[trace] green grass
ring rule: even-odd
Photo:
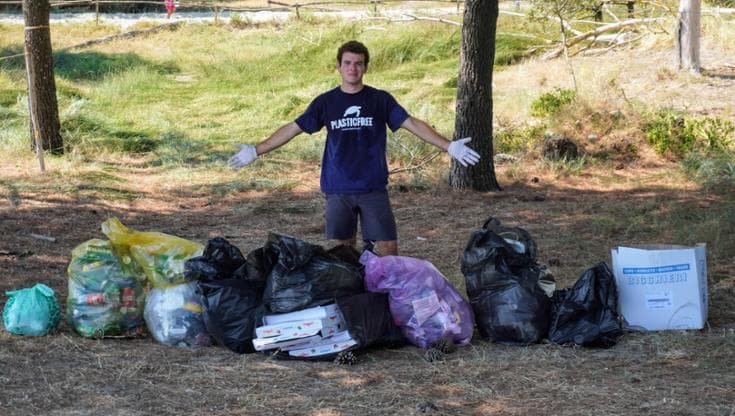
[[[371,57],[366,83],[390,91],[410,113],[427,121],[446,136],[452,137],[461,33],[459,27],[420,21],[386,26],[389,30],[375,30],[372,22],[352,23],[306,16],[300,21],[292,20],[285,24],[184,24],[175,29],[78,50],[60,50],[66,46],[119,32],[119,27],[91,23],[61,24],[52,26],[58,102],[63,135],[67,148],[67,160],[112,163],[127,156],[140,159],[144,165],[169,172],[180,168],[201,171],[208,169],[226,175],[226,160],[233,152],[235,143],[257,143],[281,125],[296,118],[316,95],[337,85],[335,58],[337,46],[348,39],[359,39],[370,47]],[[548,126],[558,126],[585,117],[584,127],[607,130],[630,124],[630,120],[620,121],[597,107],[587,112],[569,90],[558,89],[536,97],[528,109],[540,119],[525,124],[496,122],[495,151],[521,155],[534,152]],[[0,60],[0,144],[10,157],[29,157],[28,110],[23,59]],[[512,16],[500,17],[496,45],[496,71],[503,71],[555,36],[557,28],[545,20],[535,22]],[[719,156],[706,154],[689,159],[685,167],[690,176],[704,183],[720,183],[732,179],[732,154],[725,153]],[[410,166],[430,157],[437,150],[405,132],[390,134],[389,156],[393,165]],[[305,134],[268,156],[274,159],[318,164],[322,154],[324,131],[309,136]],[[701,149],[727,149],[732,147],[732,126],[718,119],[690,122],[689,131],[696,132]],[[0,57],[22,51],[22,25],[0,25]],[[602,152],[577,161],[545,166],[557,175],[574,175],[606,154]],[[432,164],[442,163],[440,158],[411,173],[409,178],[419,189],[434,181]],[[652,108],[660,138],[676,127]],[[293,188],[294,183],[255,181],[252,189]],[[272,164],[261,163],[252,168],[255,178],[274,173]],[[233,186],[223,179],[213,192],[229,193]]]
[[[296,118],[317,94],[337,85],[338,75],[334,69],[337,46],[348,39],[359,39],[369,46],[372,56],[366,83],[391,91],[411,113],[428,120],[440,131],[451,137],[454,121],[453,112],[461,35],[457,27],[421,22],[396,26],[387,31],[368,30],[361,24],[304,19],[308,22],[292,21],[275,31],[268,25],[237,30],[220,25],[186,24],[173,31],[164,31],[144,37],[115,42],[88,49],[56,52],[54,58],[63,135],[69,151],[89,159],[102,159],[119,153],[146,155],[156,167],[223,162],[231,152],[233,143],[256,143],[284,123]],[[1,139],[5,148],[16,154],[27,152],[26,110],[23,61],[0,66]],[[54,30],[54,45],[59,47],[116,32],[116,28],[86,24],[65,25]],[[278,151],[279,158],[315,161],[320,158],[323,133],[305,136]],[[498,62],[507,63],[526,53],[528,42],[514,37],[500,37],[498,41]],[[1,26],[0,33],[16,36],[16,41],[3,45],[5,51],[23,50],[16,26]],[[421,143],[410,143],[414,150],[411,156],[421,156],[432,150]],[[399,146],[392,146],[398,159],[407,154]]]
[[[730,190],[735,193],[735,150],[731,150],[714,155],[704,155],[698,152],[691,152],[685,156],[682,165],[685,173],[695,181],[710,189],[725,191]]]

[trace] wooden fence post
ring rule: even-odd
[[[38,160],[40,171],[41,173],[45,173],[44,151],[40,132],[37,126],[37,121],[34,116],[33,95],[31,92],[33,81],[29,53],[26,46],[25,51],[25,56],[26,72],[29,91],[28,96],[29,110],[30,126],[31,124],[30,132],[34,141],[36,154]]]
[[[95,18],[96,24],[99,24],[99,0],[95,0],[95,13],[96,11]]]

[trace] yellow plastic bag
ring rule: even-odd
[[[184,272],[185,261],[190,258],[199,256],[203,253],[204,245],[178,237],[158,232],[143,232],[132,230],[121,223],[119,219],[113,217],[102,223],[102,231],[113,244],[129,247],[131,258],[141,266],[149,282],[155,287],[166,287],[187,282]]]

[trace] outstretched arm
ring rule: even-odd
[[[421,139],[430,144],[434,145],[444,151],[447,151],[451,142],[446,138],[425,122],[410,115],[403,123],[401,127],[409,131]]]
[[[299,134],[303,132],[300,127],[293,121],[284,125],[277,130],[265,140],[257,145],[256,146],[257,155],[261,155],[277,148],[285,144]]]
[[[425,122],[410,115],[401,126],[426,142],[434,145],[442,150],[447,152],[462,165],[466,167],[474,165],[479,161],[480,155],[465,144],[472,140],[468,137],[454,141],[450,141],[443,136]]]
[[[283,125],[266,139],[256,145],[255,149],[259,156],[272,150],[278,148],[291,141],[295,137],[302,133],[303,131],[299,125],[292,121]]]
[[[295,122],[290,122],[281,127],[265,140],[255,146],[247,144],[236,144],[240,151],[229,159],[228,164],[233,168],[238,169],[248,165],[256,160],[258,156],[268,152],[281,146],[288,142],[303,131]]]

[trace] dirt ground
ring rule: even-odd
[[[450,190],[442,183],[419,189],[405,176],[392,179],[390,190],[399,230],[401,254],[431,261],[465,295],[459,261],[470,234],[490,216],[527,229],[539,246],[539,262],[552,265],[558,288],[570,287],[582,272],[603,260],[609,263],[611,247],[640,243],[679,243],[701,238],[708,240],[709,318],[703,331],[628,332],[611,349],[591,349],[543,343],[521,348],[486,342],[478,336],[443,361],[427,362],[417,347],[365,351],[353,367],[326,362],[277,361],[260,354],[239,355],[219,346],[192,350],[163,346],[150,338],[92,340],[77,335],[63,321],[56,333],[42,337],[21,337],[0,330],[0,415],[320,415],[656,415],[734,416],[735,412],[735,266],[735,204],[732,196],[714,193],[682,179],[675,164],[653,158],[648,160],[625,160],[565,175],[533,161],[497,166],[503,192],[489,193]],[[288,234],[323,245],[323,200],[316,183],[318,173],[314,165],[293,168],[309,180],[292,192],[242,192],[222,197],[215,182],[207,189],[150,181],[150,171],[133,163],[116,166],[112,188],[62,175],[38,176],[32,161],[0,161],[0,293],[41,282],[52,287],[63,306],[67,292],[66,268],[73,248],[88,239],[101,238],[100,223],[115,215],[133,229],[159,231],[201,242],[222,235],[245,252],[263,245],[270,231]],[[715,115],[733,107],[731,62],[708,62],[713,75],[686,83],[664,71],[650,72],[650,55],[634,61],[627,56],[620,70],[622,96],[654,100],[653,95],[677,91],[671,105]],[[521,95],[526,86],[511,79],[555,79],[540,71],[549,63],[534,63],[502,72],[496,78],[499,97]],[[680,105],[683,97],[697,97],[691,106]],[[53,237],[53,242],[31,234]],[[7,298],[0,294],[0,308]]]
[[[260,354],[238,355],[220,347],[187,350],[164,346],[151,339],[83,339],[62,323],[57,333],[43,337],[23,337],[0,331],[0,415],[172,415],[195,414],[224,415],[383,415],[403,414],[492,415],[735,415],[735,295],[732,255],[710,259],[710,317],[705,330],[625,334],[612,349],[566,347],[545,343],[521,348],[485,342],[479,338],[439,362],[425,362],[418,347],[367,351],[355,365],[274,360]],[[716,211],[723,199],[670,179],[672,166],[663,162],[657,166],[628,168],[562,178],[528,167],[528,180],[517,182],[501,179],[504,191],[496,193],[457,192],[438,185],[435,190],[421,191],[394,182],[391,191],[400,234],[401,254],[430,260],[464,293],[459,259],[470,234],[490,215],[527,229],[539,245],[542,264],[555,257],[553,272],[560,288],[571,286],[582,271],[608,258],[613,245],[643,242],[650,238],[670,238],[659,230],[654,237],[622,226],[600,229],[599,215],[621,218],[650,215],[650,221],[679,205]],[[102,237],[99,223],[114,215],[134,229],[160,231],[202,242],[222,234],[245,252],[263,245],[269,230],[285,233],[322,245],[323,201],[317,190],[271,193],[248,192],[218,200],[196,192],[161,192],[155,189],[136,189],[136,198],[120,201],[98,199],[88,187],[62,193],[13,188],[14,180],[24,176],[22,168],[3,163],[0,208],[0,290],[5,291],[44,282],[53,288],[62,302],[66,297],[66,269],[72,248],[85,240]],[[144,183],[145,171],[132,168],[126,174],[129,184]],[[33,238],[31,233],[54,237],[54,242]]]

